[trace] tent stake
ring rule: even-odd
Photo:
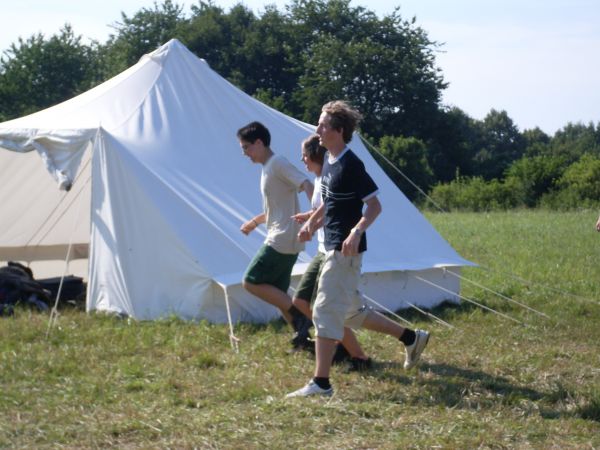
[[[225,298],[226,308],[230,332],[229,334],[230,344],[235,353],[239,353],[239,343],[240,339],[235,336],[234,331],[231,314],[229,299],[227,288],[223,287]]]

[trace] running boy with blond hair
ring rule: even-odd
[[[332,396],[333,390],[329,378],[336,342],[343,338],[345,326],[352,328],[362,327],[392,336],[400,340],[405,347],[404,369],[410,369],[417,363],[429,340],[429,332],[422,330],[413,330],[405,328],[366,305],[358,289],[363,251],[367,249],[366,231],[381,212],[381,205],[377,197],[378,187],[366,171],[363,163],[347,146],[361,117],[360,113],[342,101],[332,101],[323,106],[317,129],[321,145],[328,150],[322,171],[321,188],[323,203],[304,224],[298,236],[301,242],[309,240],[318,227],[323,223],[325,234],[325,258],[319,279],[317,296],[313,310],[316,339],[316,365],[313,378],[302,388],[287,395],[287,397],[302,397],[315,395]]]

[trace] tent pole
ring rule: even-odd
[[[231,314],[228,291],[226,286],[222,286],[224,291],[226,307],[227,314],[230,333],[229,332],[229,337],[231,346],[235,353],[239,353],[239,347],[238,342],[239,344],[240,339],[235,336]]]
[[[61,293],[63,285],[64,279],[68,270],[72,247],[73,245],[73,238],[77,224],[78,224],[83,202],[80,202],[77,213],[75,216],[67,250],[65,261],[64,271],[60,281],[54,305],[51,311],[46,336],[47,340],[53,327],[55,322],[58,315],[57,308]],[[68,195],[69,190],[65,194],[65,196]],[[89,182],[90,178],[85,183]]]

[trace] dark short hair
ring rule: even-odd
[[[325,164],[324,163],[324,156],[327,151],[327,149],[319,144],[320,138],[317,134],[313,134],[307,138],[302,142],[302,147],[306,152],[310,160],[321,165]]]
[[[344,101],[338,100],[326,103],[322,108],[322,112],[329,114],[330,118],[330,126],[336,130],[342,130],[342,136],[345,143],[349,143],[352,139],[352,135],[358,124],[362,118],[362,116],[359,112]]]
[[[254,121],[245,126],[241,128],[237,131],[237,135],[238,139],[246,141],[246,142],[255,143],[257,139],[260,139],[265,146],[268,147],[270,146],[271,136],[269,131],[261,122]]]

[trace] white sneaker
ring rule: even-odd
[[[427,331],[417,329],[415,332],[416,335],[414,343],[410,346],[406,346],[406,355],[404,365],[404,369],[408,370],[414,367],[419,360],[421,355],[427,344],[430,336]]]
[[[310,380],[307,385],[300,389],[286,395],[286,398],[301,397],[305,397],[318,395],[323,396],[331,396],[333,393],[333,388],[331,387],[328,389],[323,389],[316,384],[313,380]]]

